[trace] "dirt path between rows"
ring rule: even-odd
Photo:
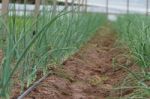
[[[26,99],[105,99],[109,98],[113,99],[117,99],[117,97],[124,96],[132,92],[134,90],[127,90],[123,91],[120,95],[120,92],[114,90],[114,86],[116,86],[120,84],[123,79],[127,76],[128,72],[120,67],[114,67],[113,64],[113,60],[116,59],[117,64],[123,64],[131,68],[134,68],[133,64],[129,58],[122,56],[127,53],[128,53],[127,49],[117,47],[116,41],[116,37],[112,32],[111,30],[105,27],[104,27],[96,34],[97,35],[90,40],[85,46],[80,49],[80,51],[71,57],[66,61],[62,64],[61,68],[53,68],[54,70],[54,75],[49,76],[49,77],[44,81],[25,98]]]

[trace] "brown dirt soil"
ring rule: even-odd
[[[85,46],[81,48],[79,52],[74,55],[64,62],[62,67],[59,67],[53,68],[54,72],[54,75],[51,75],[36,88],[24,99],[103,99],[110,98],[117,99],[117,97],[123,96],[127,95],[133,91],[132,89],[123,91],[121,95],[119,91],[114,91],[114,86],[118,86],[123,79],[128,75],[128,72],[124,69],[118,66],[114,67],[113,62],[114,58],[115,59],[117,64],[122,64],[127,66],[132,69],[135,68],[135,67],[132,61],[133,60],[128,57],[123,56],[129,52],[126,48],[121,48],[117,47],[116,40],[116,36],[113,34],[111,32],[108,28],[103,27],[96,35],[96,36],[92,38],[92,40],[88,42]]]

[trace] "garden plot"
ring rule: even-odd
[[[0,33],[1,31],[1,39],[2,43],[0,45],[1,49],[3,49],[3,61],[1,64],[1,70],[0,68],[1,73],[0,78],[1,80],[0,85],[1,85],[0,89],[1,97],[8,99],[10,98],[10,94],[15,91],[9,89],[14,89],[16,83],[19,83],[18,89],[19,89],[21,94],[25,89],[30,87],[39,77],[38,72],[40,72],[43,76],[47,75],[51,66],[60,64],[64,61],[71,55],[78,51],[78,49],[88,41],[95,33],[98,28],[103,24],[105,20],[105,16],[95,13],[87,13],[83,12],[83,13],[78,12],[74,13],[74,11],[69,11],[69,12],[64,9],[62,12],[56,12],[58,13],[52,12],[47,14],[46,9],[43,15],[35,16],[31,16],[25,15],[21,17],[15,15],[4,17],[8,19],[6,23],[1,16],[0,22],[1,22],[0,26],[1,28]]]
[[[118,15],[117,18],[113,16],[108,16],[108,18],[114,18],[111,23],[106,18],[106,14],[93,13],[89,13],[84,7],[71,5],[71,9],[64,8],[60,11],[56,10],[57,5],[52,5],[52,11],[47,10],[45,5],[41,12],[33,13],[29,16],[24,10],[23,16],[19,16],[18,17],[14,9],[11,15],[7,14],[0,17],[0,98],[5,99],[21,99],[25,98],[46,99],[104,99],[120,98],[131,99],[150,99],[150,61],[149,63],[150,55],[150,32],[150,24],[148,16],[138,15]]]
[[[124,68],[118,65],[126,65],[131,70],[135,72],[139,70],[138,69],[132,60],[128,51],[127,48],[122,48],[118,46],[117,42],[117,38],[108,27],[104,27],[99,31],[98,31],[96,35],[75,54],[65,61],[59,67],[55,66],[49,69],[53,70],[53,74],[48,76],[45,80],[26,97],[26,99],[33,99],[31,98],[40,99],[82,99],[104,99],[109,98],[114,99],[127,96],[134,92],[134,88],[123,88],[123,87],[127,86],[121,83],[126,82],[125,78],[129,77],[129,72]],[[14,96],[19,95],[17,91],[13,94]],[[131,76],[130,80],[134,81]],[[128,57],[124,56],[128,54]],[[116,60],[116,62],[113,61]]]

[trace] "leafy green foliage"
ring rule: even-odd
[[[73,54],[85,43],[93,36],[96,31],[105,20],[105,16],[99,14],[82,12],[68,11],[65,9],[60,12],[58,12],[54,9],[55,10],[50,12],[45,8],[40,15],[36,16],[29,16],[24,13],[24,16],[19,17],[15,15],[14,11],[13,15],[8,17],[7,24],[4,20],[3,22],[3,17],[1,17],[0,22],[0,31],[4,36],[0,39],[5,39],[6,41],[1,43],[2,49],[3,47],[4,56],[3,61],[0,68],[0,96],[9,99],[11,85],[12,86],[14,85],[12,84],[16,79],[20,81],[21,88],[22,90],[20,91],[23,91],[25,87],[29,87],[36,79],[37,73],[38,71],[42,71],[44,76],[47,73],[49,64],[53,65],[54,64],[59,64],[61,63],[71,55]],[[14,78],[13,80],[13,76],[18,76]],[[18,77],[19,79],[16,78]]]
[[[116,23],[116,27],[118,31],[119,34],[118,34],[121,39],[124,43],[128,44],[128,45],[132,52],[136,57],[137,60],[141,67],[142,66],[144,68],[148,68],[150,65],[150,60],[149,62],[150,56],[150,35],[149,31],[150,29],[150,23],[149,19],[150,19],[148,16],[136,15],[126,15],[124,16],[120,16],[117,22]]]
[[[125,96],[125,99],[138,99],[136,98],[145,99],[149,99],[150,97],[150,88],[148,83],[150,80],[150,60],[149,61],[150,57],[150,23],[149,19],[150,20],[149,16],[137,15],[122,15],[124,16],[120,16],[117,21],[114,25],[116,30],[118,31],[118,35],[123,44],[127,44],[129,48],[130,49],[132,54],[135,56],[135,60],[136,60],[140,67],[141,71],[136,72],[136,73],[131,71],[130,73],[135,75],[135,76],[131,78],[134,79],[136,78],[136,83],[132,81],[132,82],[132,85],[128,88],[132,88],[133,86],[137,86],[136,87],[132,93],[128,95]],[[127,81],[126,82],[125,84],[127,84],[131,83],[131,82]],[[137,77],[139,78],[137,80],[136,76]]]

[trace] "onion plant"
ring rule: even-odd
[[[49,64],[53,65],[54,64],[60,64],[71,55],[75,53],[81,46],[89,40],[91,36],[93,36],[96,31],[105,20],[105,16],[95,13],[77,12],[75,6],[71,11],[66,8],[58,12],[53,6],[49,9],[45,4],[40,14],[36,16],[32,15],[27,15],[25,10],[23,16],[16,16],[16,10],[14,9],[12,14],[8,18],[7,24],[3,23],[3,18],[1,15],[0,22],[0,34],[6,29],[5,38],[0,38],[1,39],[6,39],[6,42],[1,42],[0,45],[2,45],[4,55],[3,60],[0,66],[0,95],[2,98],[9,99],[12,91],[11,88],[14,88],[14,83],[19,81],[21,87],[20,92],[21,92],[26,88],[30,86],[36,80],[38,71],[42,71],[44,76],[47,73]]]
[[[150,88],[149,87],[145,82],[149,82],[150,80],[150,45],[150,20],[149,16],[139,15],[122,15],[124,16],[119,16],[118,20],[115,23],[115,28],[118,32],[118,35],[120,39],[123,43],[128,45],[131,52],[135,57],[135,59],[139,65],[141,70],[137,73],[136,74],[139,79],[138,80],[138,86],[137,91],[136,89],[129,97],[133,98],[133,97],[137,99],[137,98],[142,97],[142,99],[148,99],[150,96],[148,93],[150,92]]]
[[[124,16],[120,16],[117,22],[116,21],[117,28],[119,35],[124,42],[131,48],[133,54],[135,55],[138,62],[142,68],[146,68],[146,69],[150,67],[150,60],[149,62],[150,56],[150,50],[149,52],[150,46],[150,37],[149,39],[150,35],[149,31],[150,29],[150,22],[149,20],[150,18],[146,16],[138,15],[126,15]]]

